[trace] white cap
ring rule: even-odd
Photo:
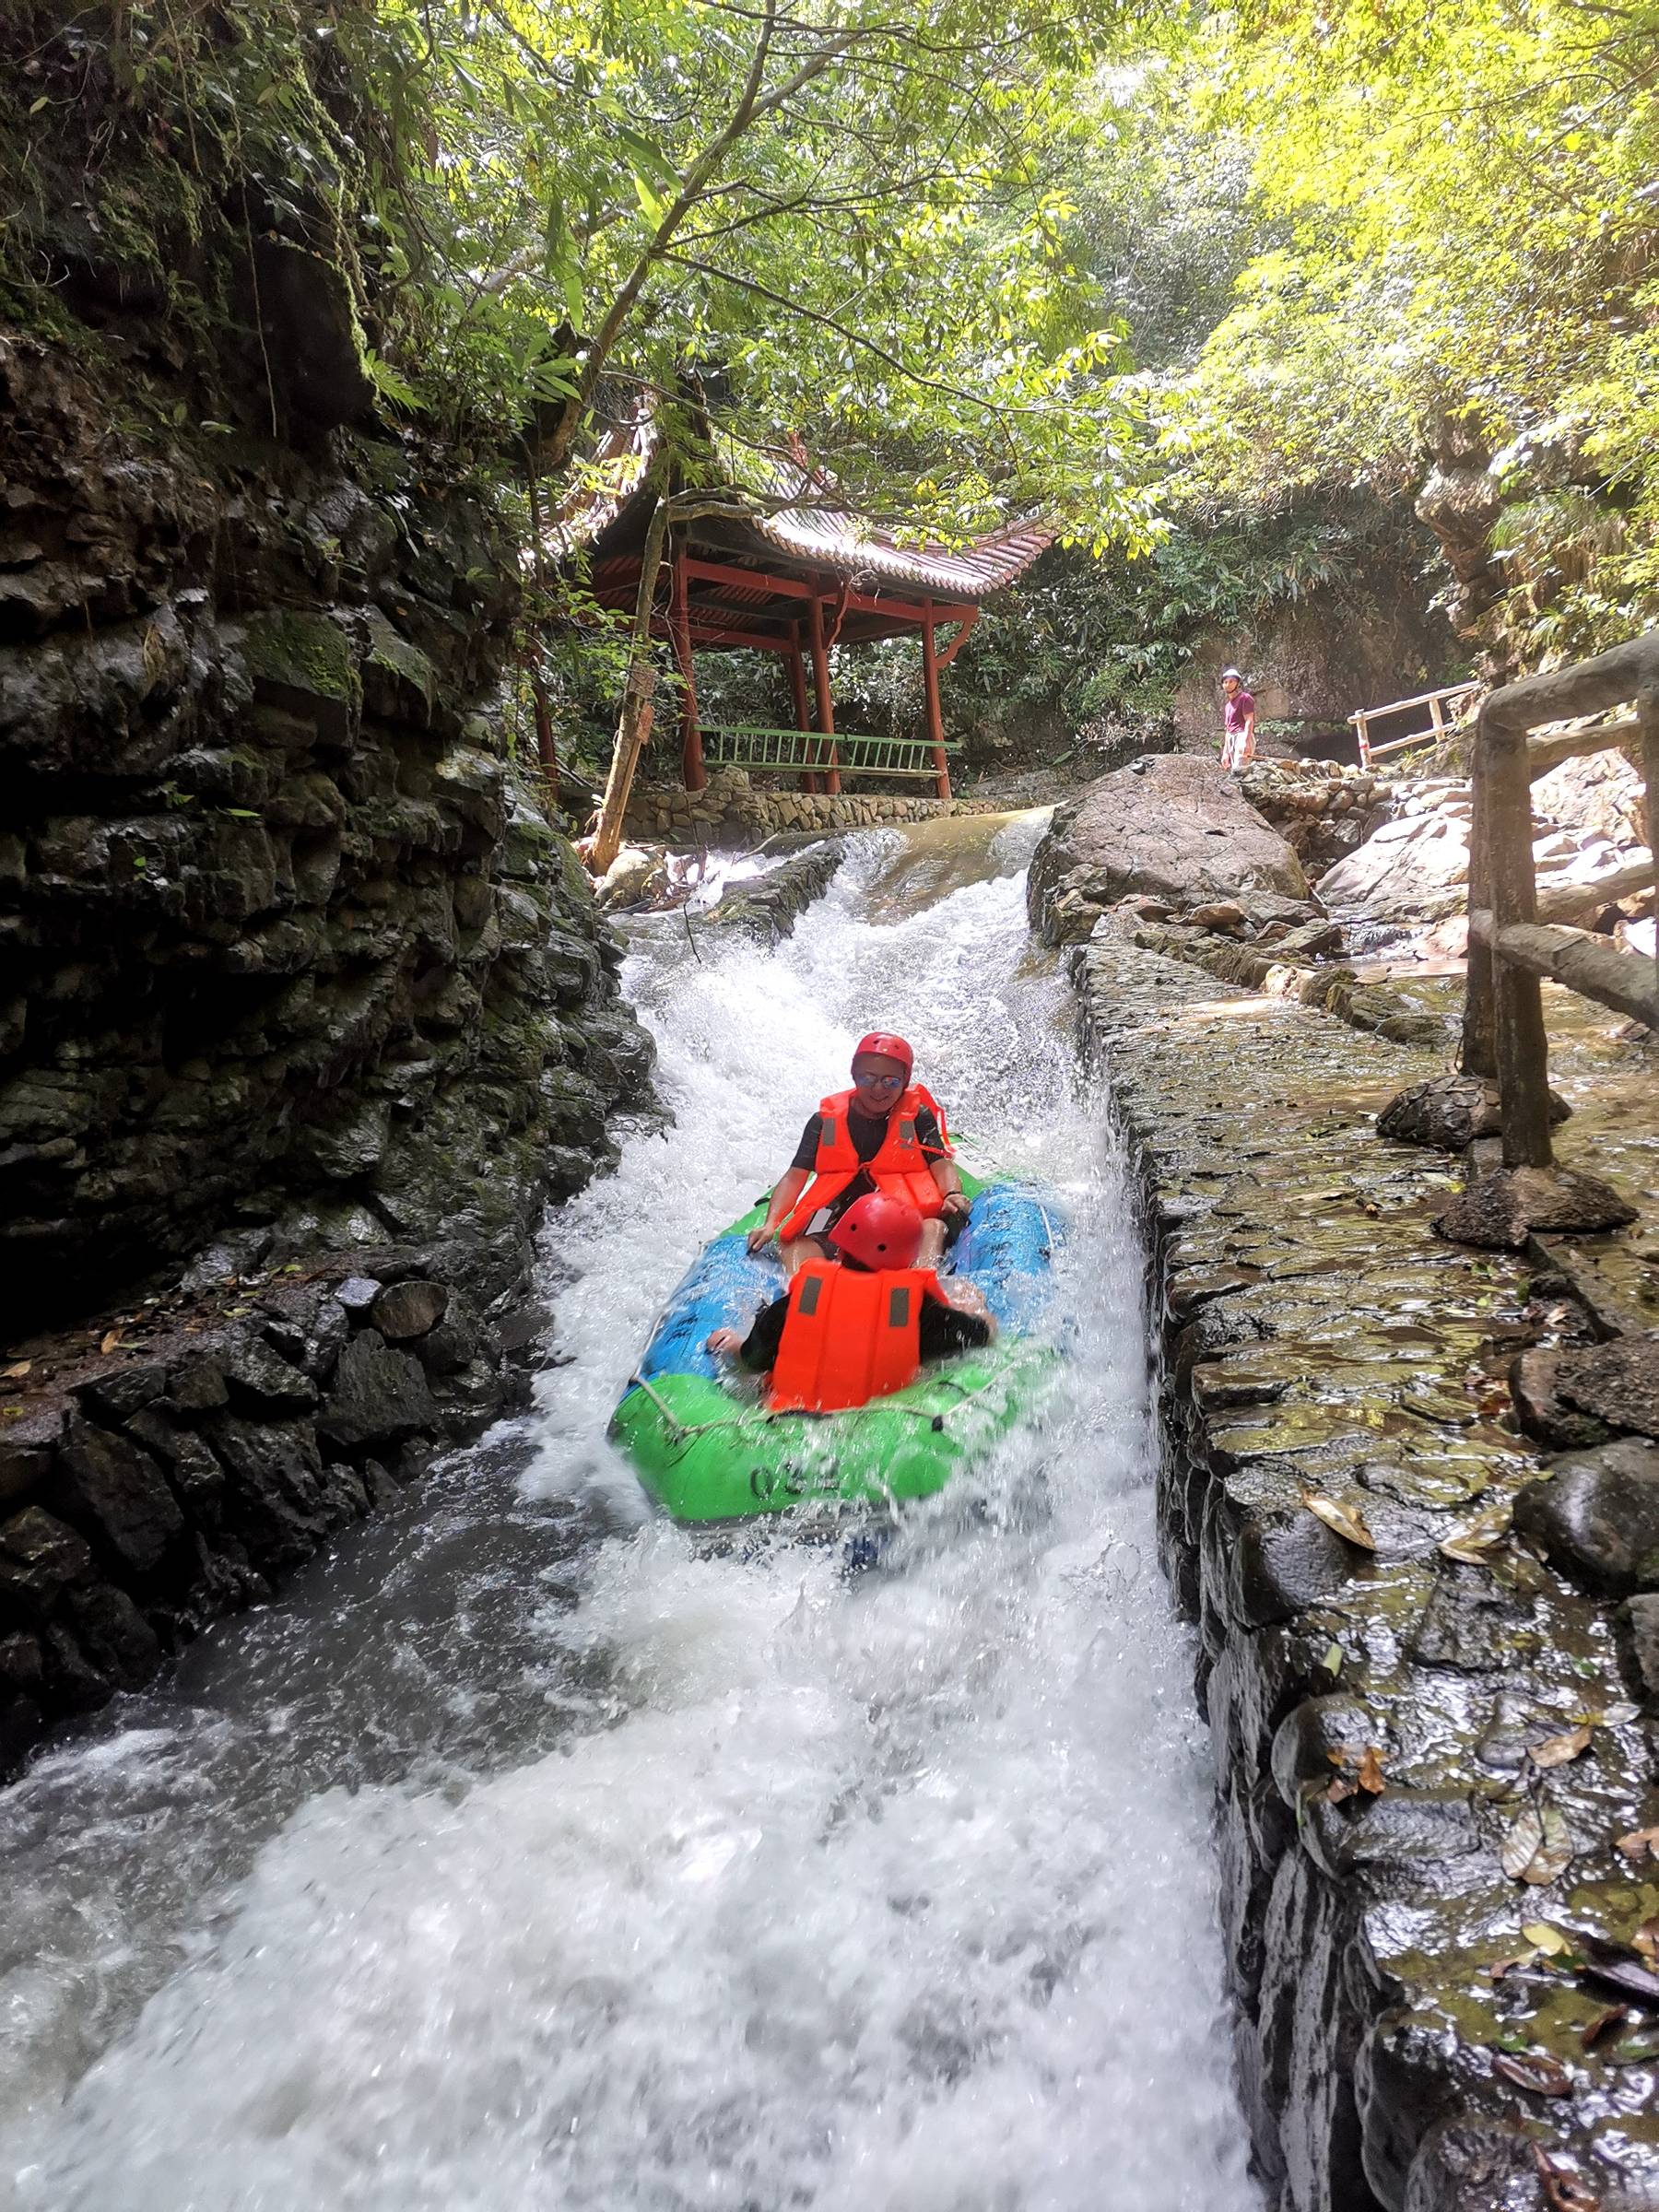
[[[1223,669],[1221,673],[1221,680],[1225,681],[1230,678],[1242,682],[1243,678],[1241,671],[1237,667],[1230,666]]]

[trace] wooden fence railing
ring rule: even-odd
[[[1377,759],[1439,739],[1466,726],[1480,691],[1480,685],[1471,682],[1438,689],[1378,707],[1358,710],[1347,719],[1356,731],[1360,766],[1368,769]],[[1380,744],[1371,741],[1371,724],[1426,706],[1430,710],[1430,725]]]
[[[1495,1080],[1500,1089],[1504,1165],[1547,1167],[1552,1163],[1547,1043],[1540,983],[1546,978],[1659,1029],[1659,963],[1586,931],[1539,922],[1533,849],[1532,782],[1565,759],[1632,744],[1639,748],[1644,776],[1648,846],[1653,854],[1659,828],[1659,635],[1653,633],[1568,669],[1519,681],[1489,695],[1479,709],[1474,753],[1467,982],[1461,1065],[1465,1074]],[[1583,729],[1532,735],[1540,726],[1630,707],[1635,709]]]
[[[831,770],[860,777],[934,779],[938,771],[937,754],[956,754],[961,747],[954,741],[937,747],[929,739],[893,738],[842,732],[828,735],[796,729],[728,724],[704,724],[701,732],[705,759],[711,763],[808,775]]]

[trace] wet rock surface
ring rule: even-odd
[[[1534,1295],[1539,1252],[1481,1251],[1437,1240],[1430,1226],[1454,1182],[1441,1152],[1375,1142],[1371,1119],[1393,1094],[1436,1073],[1426,1051],[1364,1038],[1297,1001],[1255,998],[1145,948],[1110,922],[1072,956],[1087,1040],[1103,1062],[1142,1173],[1167,1341],[1170,1451],[1159,1491],[1164,1563],[1200,1634],[1199,1688],[1218,1747],[1224,1913],[1240,2009],[1241,2080],[1273,2212],[1544,2212],[1561,2203],[1647,2204],[1659,2185],[1659,2000],[1591,2032],[1618,1994],[1598,1975],[1652,1976],[1659,1867],[1639,1837],[1659,1818],[1644,1711],[1659,1712],[1659,1602],[1632,1581],[1640,1537],[1615,1485],[1645,1479],[1627,1464],[1646,1439],[1628,1438],[1596,1476],[1550,1462],[1516,1423],[1508,1378],[1519,1354],[1594,1359],[1582,1307]]]
[[[737,929],[770,945],[791,934],[799,916],[828,890],[844,857],[845,845],[838,840],[806,848],[758,879],[746,879],[731,887],[704,918],[704,925],[721,929]]]
[[[1290,847],[1244,799],[1236,782],[1214,764],[1187,756],[1148,754],[1089,785],[1080,797],[1058,807],[1030,865],[1028,896],[1033,925],[1047,943],[1077,942],[1099,913],[1131,893],[1149,894],[1182,911],[1254,891],[1306,902],[1310,892],[1300,864]]]
[[[530,1295],[533,1231],[545,1206],[615,1159],[609,1121],[649,1100],[653,1044],[618,995],[621,951],[491,707],[512,647],[517,551],[485,500],[413,439],[309,429],[288,436],[194,431],[198,394],[159,421],[142,379],[114,395],[64,348],[19,337],[0,347],[0,405],[13,431],[0,549],[0,758],[7,795],[0,841],[0,1771],[54,1722],[132,1686],[213,1617],[246,1604],[455,1438],[517,1400],[520,1359],[547,1321]]]

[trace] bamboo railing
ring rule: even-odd
[[[1659,635],[1655,633],[1559,672],[1522,680],[1489,695],[1479,709],[1474,753],[1469,902],[1469,950],[1461,1065],[1465,1074],[1498,1082],[1505,1166],[1552,1165],[1547,1039],[1540,981],[1551,981],[1659,1029],[1659,964],[1652,958],[1582,930],[1539,922],[1533,848],[1532,782],[1562,760],[1635,742],[1643,768],[1649,854],[1659,833]],[[1541,725],[1606,713],[1634,701],[1635,711],[1580,730],[1532,735]]]

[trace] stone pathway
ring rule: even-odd
[[[1429,1226],[1463,1178],[1455,1159],[1375,1137],[1371,1119],[1393,1091],[1445,1065],[1441,1054],[1370,1037],[1295,1001],[1253,997],[1105,926],[1073,956],[1087,1030],[1140,1160],[1160,1246],[1173,1450],[1160,1500],[1167,1567],[1202,1636],[1200,1678],[1218,1747],[1225,1918],[1239,1994],[1244,2089],[1273,2204],[1284,2212],[1512,2212],[1659,2204],[1659,2015],[1658,1863],[1630,1838],[1659,1819],[1640,1705],[1621,1664],[1614,1604],[1582,1594],[1509,1529],[1512,1502],[1541,1460],[1515,1426],[1506,1376],[1520,1348],[1585,1332],[1571,1300],[1532,1298],[1535,1261],[1442,1243]],[[1653,1133],[1626,1095],[1650,1077],[1637,1065],[1566,1127],[1562,1158],[1653,1191]],[[1589,1092],[1588,1041],[1561,1054],[1560,1088]]]

